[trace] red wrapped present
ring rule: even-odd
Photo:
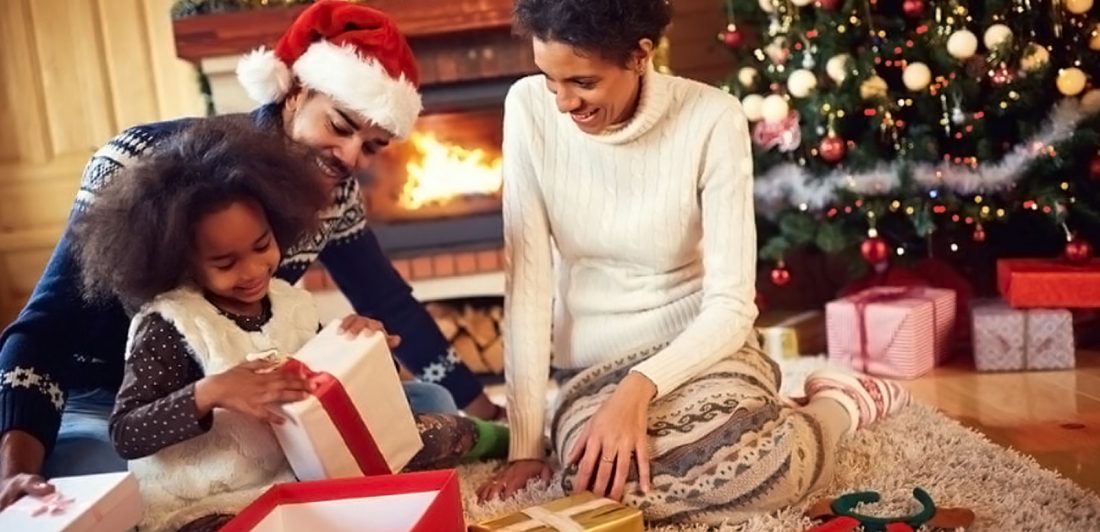
[[[828,303],[826,307],[826,323],[829,358],[856,370],[875,375],[898,378],[915,378],[929,371],[944,358],[955,322],[956,303],[954,291],[923,287],[877,287]]]
[[[404,531],[417,532],[460,532],[466,530],[457,475],[453,469],[429,472],[285,484],[276,485],[266,492],[222,528],[219,532],[276,532],[293,531],[358,532]]]
[[[394,473],[399,472],[423,446],[391,354],[381,333],[349,337],[339,332],[339,319],[331,323],[284,364],[282,370],[300,373],[308,378],[312,394],[305,400],[279,406],[279,413],[287,419],[285,423],[273,426],[275,434],[299,480],[319,480]]]
[[[1009,305],[1015,308],[1100,308],[1100,259],[1081,265],[1075,265],[1056,259],[1000,259],[998,263],[998,285],[1000,293]]]

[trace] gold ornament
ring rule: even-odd
[[[1060,70],[1056,80],[1056,84],[1059,91],[1066,96],[1075,96],[1079,94],[1084,90],[1087,81],[1087,77],[1081,69],[1074,67]]]
[[[1089,48],[1094,51],[1100,51],[1100,23],[1097,23],[1093,28],[1090,33],[1089,40]]]
[[[1011,44],[1013,37],[1013,32],[1007,25],[1001,24],[993,24],[985,32],[983,36],[983,43],[988,50],[993,50],[1004,45]]]
[[[1076,15],[1081,15],[1086,13],[1093,7],[1093,0],[1064,0],[1066,10]]]
[[[755,86],[759,78],[759,73],[754,67],[742,67],[738,73],[738,81],[743,86],[750,89]]]
[[[849,65],[853,58],[848,54],[839,54],[827,60],[826,67],[826,73],[835,83],[839,84],[843,82],[848,75]]]
[[[1085,113],[1091,115],[1100,112],[1100,89],[1092,89],[1084,94],[1080,99],[1081,106]]]
[[[970,58],[976,53],[978,46],[978,40],[975,34],[966,29],[962,29],[951,34],[947,42],[947,50],[955,59],[964,60]]]
[[[782,96],[777,94],[773,94],[766,97],[763,102],[762,109],[762,114],[763,120],[767,123],[776,123],[781,121],[787,117],[790,109],[787,100]]]
[[[877,75],[872,76],[863,81],[860,87],[860,94],[862,99],[869,100],[885,98],[888,93],[888,86],[885,80]]]
[[[1045,47],[1031,42],[1026,48],[1020,62],[1022,69],[1028,72],[1033,72],[1048,64],[1050,60],[1050,53]]]
[[[931,82],[932,74],[930,69],[925,63],[918,62],[908,64],[903,71],[903,82],[908,90],[915,92],[920,92],[927,88]]]
[[[805,69],[798,69],[791,73],[787,82],[788,90],[793,97],[800,98],[804,98],[810,95],[817,85],[817,78],[815,74],[809,70]]]
[[[749,94],[741,99],[741,101],[743,110],[748,120],[754,122],[761,120],[763,117],[763,109],[764,97],[758,94]]]

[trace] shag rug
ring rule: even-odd
[[[753,531],[800,532],[815,525],[801,515],[807,505],[819,499],[854,491],[874,490],[883,496],[882,502],[862,508],[862,513],[874,515],[906,515],[918,509],[911,490],[916,486],[927,490],[938,506],[971,508],[977,515],[972,531],[1100,531],[1100,499],[1097,495],[1042,467],[1029,457],[991,443],[984,436],[965,427],[927,406],[914,405],[873,427],[860,431],[842,443],[838,451],[839,468],[831,486],[797,506],[773,513],[762,513],[748,522],[727,525],[718,530],[746,532]],[[460,468],[467,521],[476,522],[563,496],[557,477],[549,486],[532,484],[512,500],[477,503],[476,488],[491,476],[500,463],[481,463]],[[828,363],[822,358],[809,357],[784,364],[784,392],[800,391],[805,374]],[[680,527],[654,528],[666,531],[707,531],[705,526],[684,522]]]

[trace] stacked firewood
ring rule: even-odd
[[[443,303],[430,303],[425,306],[459,357],[472,372],[479,374],[503,374],[503,347],[501,333],[501,328],[503,317],[503,308],[499,305],[482,306],[466,303],[455,305]]]

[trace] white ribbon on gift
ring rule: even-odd
[[[560,532],[585,532],[585,528],[581,524],[574,520],[572,516],[611,505],[616,505],[614,501],[604,498],[599,498],[556,512],[541,506],[531,507],[521,511],[532,519],[501,528],[498,532],[522,532],[535,529],[543,525],[552,527]]]

